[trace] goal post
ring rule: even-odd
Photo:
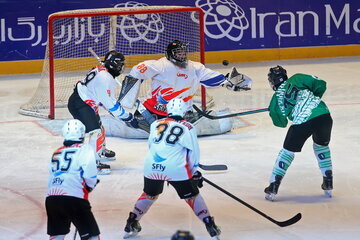
[[[124,54],[126,60],[124,73],[118,77],[121,82],[125,75],[130,71],[131,67],[145,60],[156,59],[164,56],[167,45],[173,40],[178,39],[188,43],[188,58],[205,64],[204,45],[204,27],[203,12],[201,8],[195,7],[171,6],[140,6],[138,7],[106,8],[98,9],[86,9],[58,12],[50,15],[48,19],[48,38],[42,74],[37,88],[31,99],[20,107],[19,113],[37,117],[55,119],[55,109],[67,106],[68,99],[71,94],[76,83],[83,78],[90,69],[99,63],[87,49],[92,48],[102,59],[109,50],[116,50]],[[197,94],[203,108],[213,99],[206,96],[205,88],[201,87]],[[145,99],[150,92],[150,81],[145,80],[141,87],[139,97]]]

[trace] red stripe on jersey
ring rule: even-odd
[[[86,188],[85,185],[87,183],[83,182],[82,181],[83,188],[82,188],[84,195],[83,199],[84,198],[86,200],[88,200],[89,193]]]
[[[187,172],[188,177],[190,178],[188,179],[192,178],[192,175],[191,170],[189,164],[189,160],[190,162],[189,157],[189,150],[187,150],[186,157],[186,163],[185,167]]]

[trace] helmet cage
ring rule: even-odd
[[[187,55],[188,51],[187,50],[187,44],[185,44],[181,41],[177,40],[175,40],[169,44],[165,56],[166,54],[166,58],[173,63],[178,66],[184,68],[187,66],[187,60],[188,62]]]

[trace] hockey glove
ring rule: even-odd
[[[130,115],[126,118],[122,118],[122,119],[126,124],[128,126],[134,128],[139,128],[138,122],[136,118],[133,117],[135,116],[131,113],[128,114]]]
[[[204,187],[203,186],[203,180],[201,172],[197,171],[193,174],[193,175],[192,179],[195,185],[196,186],[200,188]]]
[[[230,74],[228,73],[225,77],[226,79],[223,84],[227,89],[235,91],[244,91],[251,90],[252,80],[247,76],[238,72],[234,66]]]

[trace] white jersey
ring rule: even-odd
[[[77,143],[70,146],[63,146],[55,151],[50,162],[49,170],[48,189],[47,195],[50,196],[56,195],[67,196],[71,196],[84,199],[88,199],[88,192],[85,187],[85,183],[90,189],[95,187],[97,180],[97,169],[94,149],[88,144]]]
[[[144,106],[151,111],[160,115],[166,116],[166,103],[175,97],[183,99],[187,104],[190,111],[192,104],[192,99],[200,86],[200,84],[209,87],[216,87],[222,84],[225,80],[225,75],[207,68],[202,64],[198,62],[194,62],[189,60],[186,68],[182,68],[175,65],[164,57],[157,60],[150,60],[142,62],[133,67],[129,75],[141,80],[145,80],[152,79],[151,88],[151,93],[152,97],[144,102]]]
[[[91,107],[92,107],[95,112],[98,113],[98,107],[101,105],[105,107],[108,110],[112,112],[114,116],[121,118],[125,118],[129,116],[128,115],[123,108],[117,101],[115,96],[116,82],[113,76],[108,72],[107,68],[102,65],[98,65],[88,73],[86,77],[82,80],[78,82],[76,87],[79,95],[82,100]]]
[[[197,168],[199,164],[199,160],[200,152],[197,137],[196,130],[192,124],[184,120],[180,121],[177,121],[171,118],[165,118],[156,121],[151,124],[148,144],[149,142],[149,150],[145,159],[144,168],[144,176],[147,178],[156,180],[179,181],[190,179]]]

